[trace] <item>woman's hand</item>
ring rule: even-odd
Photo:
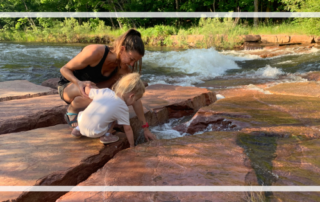
[[[89,98],[89,97],[85,92],[85,88],[88,87],[92,87],[97,88],[95,83],[94,83],[90,81],[78,81],[76,84],[76,85],[79,89],[82,96]]]
[[[148,128],[144,128],[144,134],[145,138],[147,141],[152,140],[156,140],[157,138]]]

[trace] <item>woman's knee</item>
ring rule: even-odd
[[[71,105],[75,108],[79,109],[83,109],[87,107],[91,102],[92,100],[88,98],[82,96],[79,96],[75,97],[71,103]]]
[[[81,95],[79,90],[75,84],[72,83],[70,84],[66,87],[65,88],[63,92],[63,99],[68,102],[71,103],[75,98],[76,97]]]

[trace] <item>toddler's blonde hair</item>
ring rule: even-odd
[[[139,73],[131,73],[122,77],[112,88],[113,91],[118,95],[122,97],[125,94],[129,93],[133,93],[134,94],[136,98],[140,99],[143,95],[145,91],[145,87],[144,83],[140,80],[140,76]]]

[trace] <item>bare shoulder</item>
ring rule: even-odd
[[[82,52],[82,56],[91,58],[92,60],[96,60],[94,59],[100,60],[104,54],[105,50],[105,45],[97,44],[91,44],[93,45],[89,45],[83,48]]]

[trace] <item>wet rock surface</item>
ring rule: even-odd
[[[159,140],[140,145],[133,149],[128,149],[121,152],[112,160],[108,162],[105,166],[87,180],[78,186],[102,186],[106,185],[111,186],[178,186],[176,185],[203,186],[246,185],[246,175],[254,170],[244,164],[245,156],[241,147],[237,146],[236,135],[232,133],[223,133],[221,132],[213,133],[212,132],[196,136],[191,136],[167,140]],[[104,199],[110,201],[215,201],[235,201],[244,200],[246,196],[245,193],[211,192],[193,192],[189,193],[185,192],[146,192],[142,193],[126,192],[83,192],[81,193],[71,192],[59,198],[58,202],[70,201],[103,201]],[[228,152],[225,152],[225,147],[228,147]]]
[[[196,113],[195,112],[199,109],[204,106],[210,105],[216,101],[215,93],[203,88],[191,87],[185,87],[169,85],[157,84],[158,85],[153,85],[146,88],[146,91],[142,100],[143,105],[146,119],[150,126],[153,126],[161,124],[171,118],[178,118]],[[141,123],[136,116],[132,107],[130,107],[130,122],[134,132],[136,138],[140,135],[141,127]]]
[[[248,93],[247,91],[227,90],[218,92],[227,97],[207,107],[202,108],[187,125],[187,131],[196,130],[199,125],[203,128],[208,128],[212,122],[208,122],[208,118],[212,120],[222,117],[225,122],[233,123],[235,121],[248,124],[242,126],[238,133],[237,140],[239,146],[243,147],[253,169],[255,173],[248,173],[248,176],[255,176],[258,180],[258,184],[268,186],[274,185],[279,186],[320,186],[319,176],[319,163],[316,156],[320,147],[319,143],[320,131],[319,95],[317,91],[319,85],[314,82],[305,82],[301,83],[295,83],[281,84],[270,87],[266,85],[259,86],[272,94],[256,93]],[[320,194],[316,192],[272,192],[274,193],[263,193],[270,201],[320,201]],[[240,126],[240,124],[234,124],[235,128]],[[244,96],[240,96],[243,92],[247,92]],[[221,129],[228,129],[228,126]]]
[[[14,80],[16,81],[12,81],[0,82],[0,102],[2,101],[6,101],[16,99],[22,99],[26,98],[37,97],[47,95],[58,94],[57,90],[54,90],[51,88],[37,85],[25,80]]]
[[[44,186],[53,185],[67,185],[71,186],[79,183],[84,180],[101,167],[119,151],[129,146],[126,138],[123,133],[116,133],[121,138],[118,142],[110,144],[107,147],[100,143],[98,139],[92,139],[83,137],[78,139],[73,137],[70,133],[71,129],[66,125],[55,126],[16,133],[6,134],[0,136],[0,152],[1,156],[0,167],[0,186],[25,186],[40,185]],[[19,201],[54,201],[65,193],[57,192],[1,192],[0,197],[0,201],[14,200]]]

